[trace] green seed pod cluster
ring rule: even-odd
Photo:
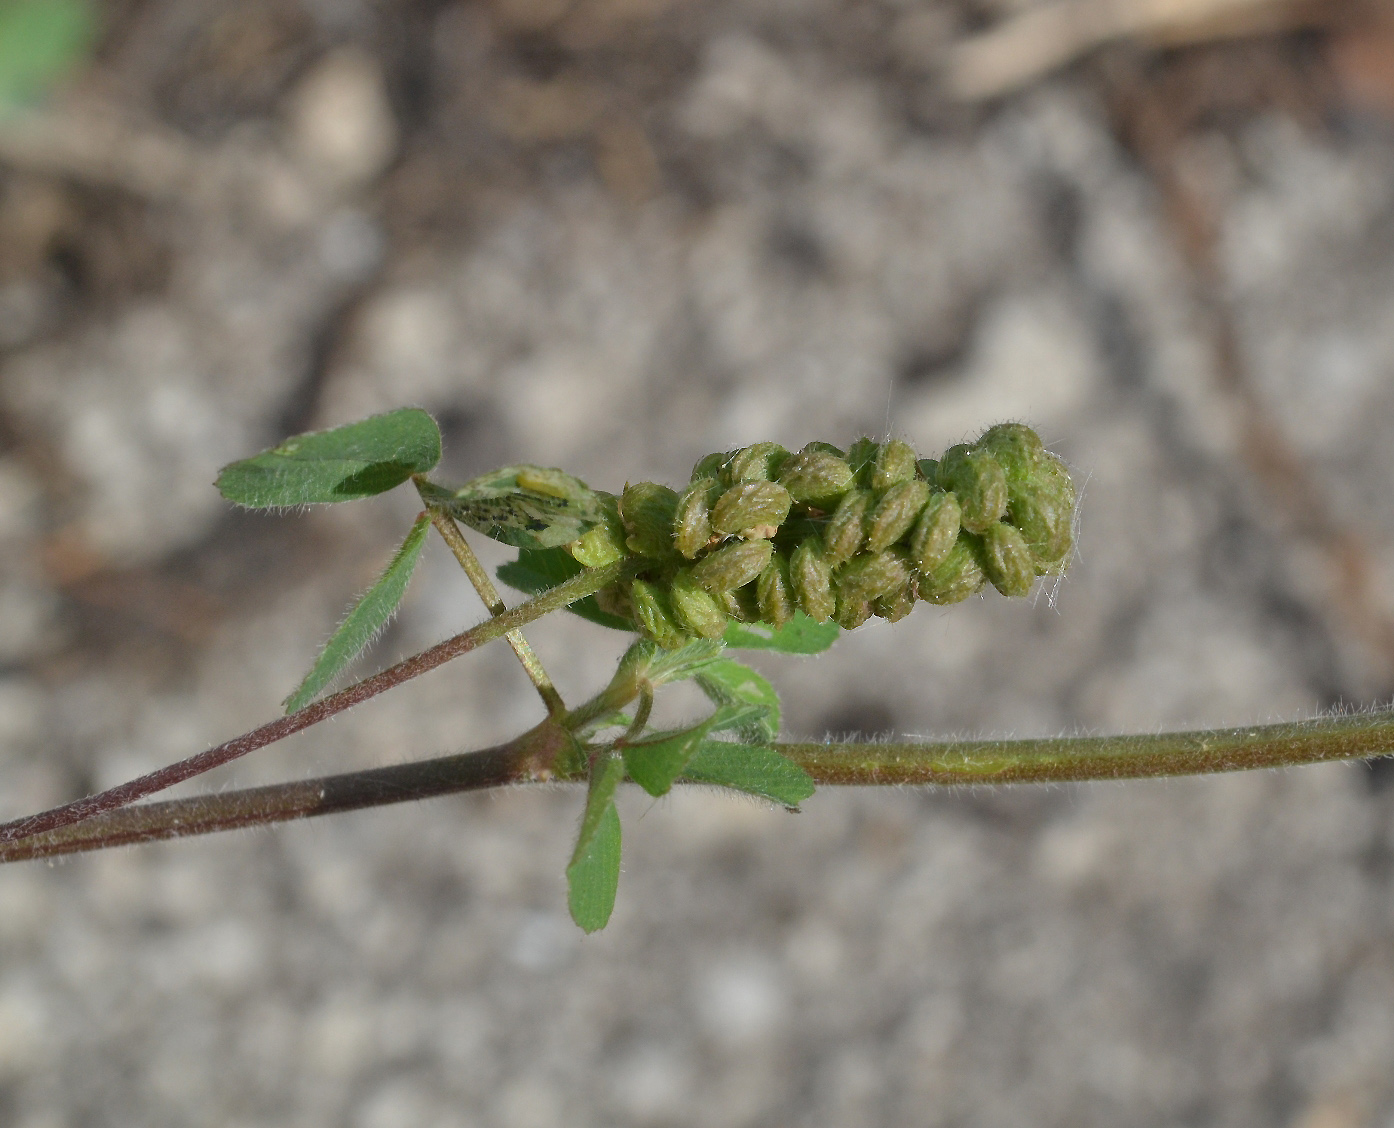
[[[599,604],[667,648],[695,638],[720,638],[731,619],[783,626],[799,610],[816,620],[853,628],[874,615],[896,622],[910,613],[917,602],[956,603],[992,584],[1005,596],[1027,596],[1039,576],[1063,573],[1072,553],[1075,488],[1063,463],[1044,447],[1035,432],[1021,424],[1001,424],[937,459],[922,459],[901,440],[860,439],[846,452],[827,443],[812,443],[793,453],[771,442],[701,458],[681,493],[654,483],[629,484],[620,497],[608,500],[607,522],[567,547],[576,559],[591,568],[626,555],[642,558],[638,577],[598,593]]]

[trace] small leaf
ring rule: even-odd
[[[559,470],[528,465],[508,466],[477,478],[452,491],[432,484],[429,488],[431,502],[488,537],[522,549],[550,549],[575,541],[607,518],[603,497],[583,482]]]
[[[684,779],[694,782],[718,785],[760,796],[792,809],[815,792],[814,782],[804,769],[770,747],[708,740],[703,742],[682,773]]]
[[[417,520],[381,577],[361,598],[341,623],[324,647],[311,670],[299,687],[285,702],[286,713],[294,713],[307,705],[360,653],[392,617],[403,597],[430,528],[430,517],[424,514]]]
[[[569,907],[574,922],[589,934],[604,928],[612,913],[619,879],[621,852],[621,827],[614,801],[615,792],[624,774],[624,762],[615,754],[605,754],[593,765],[585,810],[576,846],[566,872],[569,890]]]
[[[517,590],[533,596],[547,591],[585,569],[562,548],[545,549],[521,549],[517,560],[501,565],[497,571],[500,581]],[[635,624],[601,610],[594,596],[589,596],[568,605],[567,610],[599,625],[632,632]]]
[[[419,409],[402,409],[334,429],[295,436],[279,446],[223,468],[215,484],[227,500],[249,508],[287,507],[316,503],[334,503],[367,497],[390,490],[415,474],[429,471],[441,458],[440,432],[429,414]]]
[[[830,647],[839,635],[840,629],[834,622],[820,623],[798,610],[790,621],[778,629],[764,623],[748,624],[732,622],[727,629],[723,638],[727,646],[734,649],[769,649],[787,653],[808,655],[820,653]]]
[[[773,741],[778,734],[780,722],[780,704],[778,694],[770,683],[756,671],[734,659],[724,658],[706,665],[696,676],[697,683],[708,697],[719,706],[727,707],[726,716],[719,716],[712,731],[735,729],[746,739],[763,742]]]
[[[82,0],[0,0],[0,111],[42,95],[49,86],[77,66],[93,38],[94,24],[92,8]]]
[[[655,647],[656,653],[647,666],[647,676],[652,685],[657,686],[682,681],[692,677],[720,658],[725,644],[720,640],[696,639],[673,651],[664,651]]]
[[[667,793],[676,779],[681,775],[710,730],[710,720],[686,729],[659,734],[649,739],[626,744],[623,748],[624,763],[630,777],[652,796],[658,797]]]

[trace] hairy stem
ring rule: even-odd
[[[534,620],[599,590],[634,566],[631,562],[623,561],[586,571],[542,594],[348,688],[215,747],[98,794],[0,825],[0,845],[68,826],[121,807],[234,760],[316,724],[418,676]]]
[[[908,784],[961,785],[1132,779],[1222,772],[1394,755],[1394,713],[1386,712],[1267,726],[1170,734],[1001,741],[782,743],[776,749],[808,770],[818,784],[863,785]],[[294,783],[132,807],[101,814],[81,824],[35,834],[18,841],[0,839],[0,863],[86,851],[112,846],[266,824],[470,790],[541,780],[579,781],[585,773],[561,771],[557,752],[566,730],[551,719],[515,741],[483,751]]]
[[[506,607],[487,573],[470,547],[453,518],[432,504],[425,492],[421,491],[433,524],[446,543],[492,616],[504,614]],[[550,716],[557,717],[566,711],[565,704],[535,652],[519,630],[512,630],[504,636],[542,699]]]

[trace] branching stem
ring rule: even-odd
[[[0,825],[0,846],[59,829],[124,806],[234,760],[316,724],[498,638],[546,614],[592,594],[634,568],[633,562],[622,561],[600,568],[587,570],[542,594],[356,684],[222,744],[98,794]]]
[[[1268,726],[1144,736],[1070,737],[1035,740],[870,743],[783,743],[775,748],[806,769],[819,784],[864,785],[907,784],[962,785],[1131,779],[1222,772],[1394,755],[1394,712],[1384,712]],[[557,753],[565,728],[550,719],[512,742],[482,751],[281,785],[110,810],[78,824],[0,840],[0,863],[286,821],[453,793],[541,780],[579,781],[584,773],[561,770]]]

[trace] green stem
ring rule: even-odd
[[[532,621],[591,594],[634,570],[636,562],[627,560],[583,572],[535,598],[362,681],[231,740],[106,791],[34,815],[0,824],[0,844],[10,843],[67,826],[126,805],[229,762],[307,728],[424,673]]]
[[[433,524],[444,540],[492,616],[502,615],[507,609],[492,581],[465,539],[454,520],[445,512],[433,505],[417,479],[418,490],[427,506]],[[519,630],[512,630],[504,636],[542,699],[550,716],[557,717],[566,712],[565,704],[535,652]]]
[[[782,743],[775,748],[806,769],[819,784],[858,785],[916,784],[963,785],[1131,779],[1224,772],[1394,755],[1394,712],[1385,712],[1275,725],[1171,734],[1000,741]],[[517,740],[485,751],[288,784],[125,808],[105,813],[77,825],[0,843],[0,862],[95,850],[103,847],[272,823],[474,789],[545,780],[580,782],[586,775],[579,765],[564,770],[565,729],[551,719]]]

